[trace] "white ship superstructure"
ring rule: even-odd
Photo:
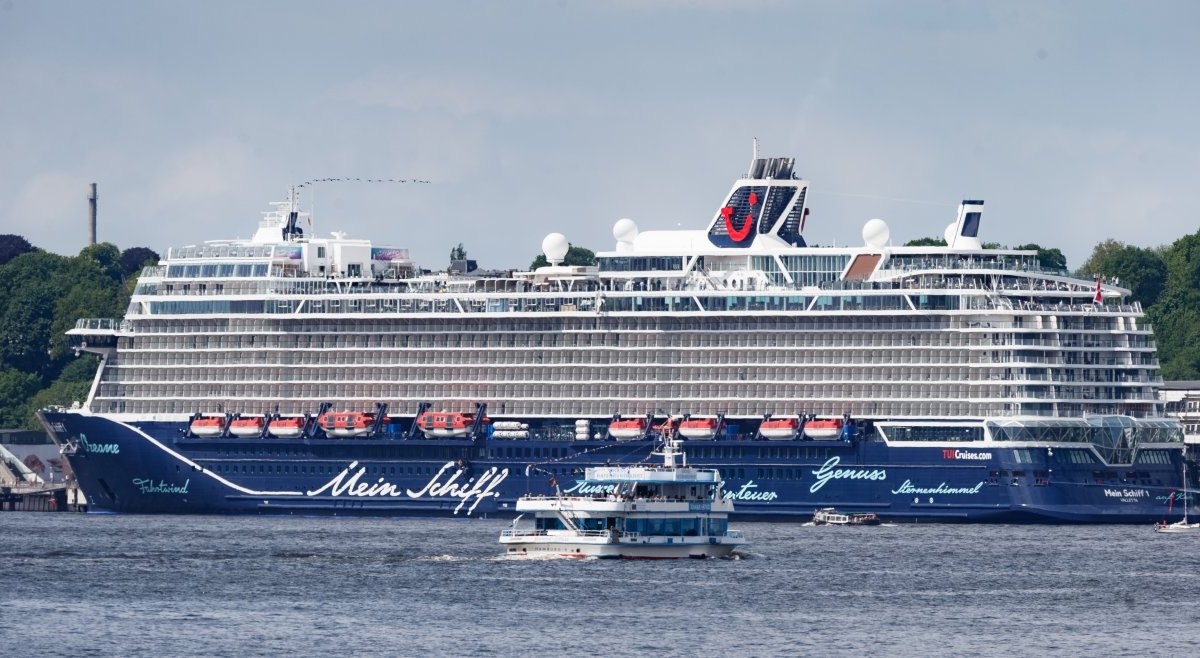
[[[597,267],[561,267],[567,240],[554,233],[543,244],[551,266],[503,276],[420,275],[406,251],[334,234],[328,239],[305,235],[296,196],[264,217],[253,239],[171,249],[162,263],[143,272],[124,321],[82,321],[72,333],[106,357],[87,405],[91,411],[129,419],[180,420],[196,412],[305,413],[328,401],[336,408],[369,409],[378,401],[402,411],[426,400],[464,411],[482,400],[494,415],[550,419],[599,419],[622,413],[723,414],[732,421],[782,414],[873,419],[886,440],[1096,440],[1127,457],[1136,437],[1158,441],[1178,432],[1155,394],[1161,383],[1152,332],[1138,304],[1124,301],[1127,290],[1042,267],[1034,251],[982,248],[978,237],[984,202],[964,200],[942,247],[895,247],[882,220],[868,221],[860,247],[808,247],[805,239],[807,182],[795,176],[791,158],[756,158],[703,230],[641,231],[627,218],[614,226],[615,249],[597,254]]]

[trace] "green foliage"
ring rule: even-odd
[[[36,411],[49,406],[56,406],[71,407],[77,402],[81,404],[85,401],[91,385],[90,381],[65,381],[60,379],[53,382],[49,387],[39,391],[31,397],[24,407],[21,427],[28,429],[42,429],[36,417]],[[96,363],[92,362],[91,367],[95,369]]]
[[[103,276],[115,281],[123,280],[120,250],[114,245],[110,243],[98,243],[84,248],[72,263],[74,274],[88,276]]]
[[[24,426],[26,419],[23,414],[24,402],[36,393],[41,386],[41,382],[38,376],[34,374],[21,372],[10,368],[0,367],[0,428],[16,428]]]
[[[1066,271],[1067,267],[1065,257],[1058,248],[1044,248],[1035,243],[1031,243],[1014,247],[1017,250],[1032,250],[1038,252],[1037,256],[1040,264],[1043,269],[1055,271]]]
[[[588,249],[571,245],[569,248],[562,265],[567,266],[591,266],[596,264],[594,251]],[[534,260],[530,266],[530,270],[535,270],[540,267],[548,266],[549,262],[546,258],[544,254],[539,254]]]
[[[24,237],[10,234],[4,234],[0,236],[0,265],[4,265],[21,254],[27,253],[36,250]]]
[[[0,268],[0,367],[12,368],[23,372],[41,374],[50,346],[50,336],[57,296],[62,292],[68,259],[41,250],[22,254]]]
[[[903,245],[906,247],[921,247],[925,246],[940,247],[946,247],[948,242],[943,238],[922,237],[918,239],[910,240]]]
[[[456,247],[452,248],[450,255],[450,260],[453,261],[467,260],[467,254],[464,247],[464,244],[460,242]]]
[[[1108,282],[1131,290],[1130,299],[1141,303],[1147,309],[1158,300],[1166,283],[1167,273],[1167,265],[1161,254],[1155,250],[1131,246],[1112,240],[1108,240],[1096,246],[1092,255],[1077,272],[1077,276],[1086,279],[1103,275]]]
[[[135,247],[122,251],[120,258],[121,269],[123,276],[128,277],[139,274],[141,270],[144,266],[157,264],[160,259],[159,253],[144,247]]]
[[[0,266],[0,427],[37,427],[33,412],[41,404],[68,404],[85,398],[98,361],[92,356],[76,358],[67,345],[65,334],[80,318],[122,316],[132,290],[132,276],[127,284],[121,253],[114,245],[105,243],[86,247],[75,257],[66,257],[38,250],[24,251]]]
[[[1162,376],[1167,380],[1200,380],[1200,231],[1194,234],[1183,237],[1154,255],[1160,255],[1166,267],[1165,278],[1161,292],[1146,313],[1154,325]]]

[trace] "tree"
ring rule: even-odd
[[[35,375],[0,366],[0,428],[15,428],[23,426],[26,420],[24,416],[25,401],[29,399],[39,388],[41,384],[39,378]]]
[[[1079,278],[1093,278],[1099,274],[1106,274],[1105,268],[1109,258],[1127,245],[1114,239],[1106,239],[1095,246],[1091,256],[1074,274]]]
[[[460,242],[456,247],[452,248],[450,255],[450,261],[460,261],[467,260],[467,254],[464,247],[464,244]]]
[[[1169,284],[1180,289],[1186,289],[1195,290],[1200,289],[1200,230],[1197,233],[1185,236],[1175,241],[1163,254],[1169,270]]]
[[[1127,245],[1113,240],[1108,240],[1096,246],[1091,256],[1076,274],[1080,278],[1088,279],[1097,276],[1104,276],[1107,281],[1131,290],[1130,298],[1147,308],[1156,303],[1165,285],[1167,276],[1167,263],[1156,250]]]
[[[63,292],[64,275],[70,259],[43,251],[24,253],[0,268],[0,367],[10,367],[25,373],[43,373],[50,344],[50,336],[57,299]]]
[[[160,259],[159,254],[151,249],[143,247],[135,247],[122,251],[120,258],[120,263],[123,276],[127,277],[138,274],[144,266],[156,264]]]
[[[920,247],[925,246],[942,247],[946,247],[948,242],[943,238],[922,237],[918,239],[910,240],[903,245],[906,247]]]
[[[1147,314],[1154,326],[1162,377],[1168,380],[1200,380],[1200,261],[1200,231],[1194,234],[1182,237],[1161,252],[1167,269],[1166,278],[1162,292]]]
[[[113,244],[105,242],[85,247],[71,264],[80,271],[86,271],[90,274],[99,274],[113,281],[123,281],[123,276],[120,250]]]
[[[76,402],[85,402],[100,358],[96,355],[85,353],[68,362],[60,375],[47,387],[29,397],[23,408],[15,410],[21,414],[22,425],[29,429],[40,429],[40,424],[36,417],[36,411],[49,406],[59,406],[70,407]]]
[[[578,247],[571,245],[569,248],[562,265],[567,266],[591,266],[596,264],[595,255],[593,251],[582,247]],[[531,264],[530,269],[535,270],[540,267],[544,267],[550,265],[544,254],[539,254]]]
[[[1029,243],[1015,247],[1016,250],[1030,250],[1037,251],[1037,256],[1040,266],[1045,269],[1059,271],[1066,271],[1066,258],[1058,248],[1044,248],[1035,243]]]
[[[0,234],[0,265],[4,265],[20,255],[26,253],[34,251],[36,249],[21,236],[10,234]]]

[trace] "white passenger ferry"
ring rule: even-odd
[[[809,246],[821,226],[809,217],[809,182],[795,175],[793,159],[756,157],[698,230],[642,230],[629,218],[615,222],[612,248],[598,252],[596,266],[563,266],[568,240],[556,233],[542,241],[549,266],[499,274],[423,273],[407,251],[337,234],[313,235],[295,194],[262,219],[252,239],[218,241],[168,250],[161,264],[144,270],[123,320],[83,320],[69,334],[76,347],[104,357],[88,397],[77,409],[46,409],[41,417],[66,454],[94,509],[125,512],[380,515],[512,515],[525,491],[552,494],[551,477],[570,494],[591,486],[579,478],[584,469],[648,453],[664,436],[686,437],[689,459],[720,470],[738,517],[805,521],[825,506],[875,513],[883,520],[1148,523],[1183,516],[1172,495],[1183,489],[1181,426],[1164,414],[1153,331],[1130,292],[1098,277],[1077,278],[1022,249],[982,247],[983,201],[964,200],[944,233],[946,246],[895,246],[883,220],[869,220],[858,246]]]
[[[654,455],[663,457],[662,466],[616,466],[587,468],[585,478],[590,495],[526,495],[516,502],[516,511],[522,514],[533,513],[533,527],[528,529],[513,528],[502,532],[500,541],[509,556],[532,557],[657,558],[694,558],[729,557],[744,541],[741,532],[728,529],[728,514],[733,511],[733,502],[722,495],[722,478],[717,470],[688,467],[681,440],[668,439]]]

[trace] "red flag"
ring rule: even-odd
[[[1096,283],[1096,288],[1094,298],[1094,303],[1102,303],[1101,284],[1103,277],[1102,275],[1098,275]]]

